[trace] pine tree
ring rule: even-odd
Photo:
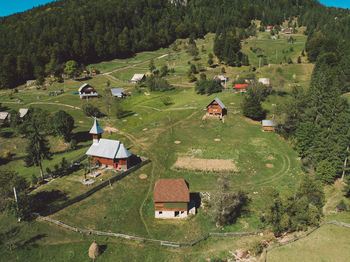
[[[48,140],[46,140],[44,136],[41,135],[35,123],[33,121],[31,129],[31,133],[28,138],[28,144],[25,151],[26,151],[26,155],[24,160],[27,167],[34,166],[39,166],[40,168],[41,177],[44,178],[43,168],[42,165],[42,161],[45,159],[51,159],[51,155],[50,148]]]

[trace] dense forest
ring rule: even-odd
[[[200,37],[209,32],[216,32],[219,39],[223,35],[228,35],[237,42],[249,35],[249,28],[253,19],[260,19],[263,25],[280,24],[287,19],[299,16],[298,22],[308,26],[310,34],[318,36],[315,32],[322,30],[333,33],[337,28],[336,22],[342,20],[347,15],[347,11],[325,7],[314,0],[220,0],[216,1],[202,0],[190,0],[187,5],[178,4],[163,0],[61,0],[21,13],[6,17],[0,19],[0,88],[13,88],[29,79],[38,79],[50,74],[59,75],[63,72],[63,63],[69,60],[74,60],[82,64],[87,64],[99,61],[133,56],[136,52],[155,49],[169,45],[176,39],[191,36]],[[239,51],[241,45],[236,45],[234,50],[237,54],[231,54],[236,59],[227,59],[228,64],[236,65],[246,58]],[[347,38],[348,33],[342,35],[341,28],[337,32],[343,38]],[[218,51],[219,56],[225,55],[225,51]]]

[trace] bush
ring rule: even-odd
[[[250,253],[254,255],[255,256],[257,256],[261,254],[264,248],[264,244],[260,241],[258,240],[254,240],[256,241],[253,241],[250,245],[249,249]]]
[[[157,91],[162,92],[174,89],[175,88],[171,85],[164,79],[160,77],[152,75],[151,77],[147,78],[146,82],[145,83],[147,87],[148,87],[150,91]]]
[[[162,103],[166,106],[171,105],[172,104],[172,100],[170,96],[162,96],[164,97],[160,97],[162,98],[160,99]]]
[[[214,80],[208,80],[204,79],[204,76],[201,76],[202,79],[197,82],[195,87],[195,91],[199,94],[206,94],[211,95],[209,94],[217,93],[222,91],[222,87],[220,81]]]
[[[84,112],[87,116],[92,117],[96,117],[98,118],[103,116],[103,115],[99,110],[98,108],[93,105],[89,103],[87,103],[82,106],[83,113]]]

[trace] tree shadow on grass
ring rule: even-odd
[[[87,131],[82,131],[84,132],[80,132],[74,133],[72,138],[76,140],[78,142],[76,143],[85,142],[92,140],[92,135]]]
[[[99,251],[101,256],[103,253],[104,253],[107,248],[107,245],[102,245],[100,246],[99,247]]]
[[[34,247],[38,247],[38,244],[36,244],[36,240],[37,241],[48,236],[47,234],[39,234],[37,235],[33,237],[32,237],[26,241],[20,246],[25,247],[29,247],[27,246]]]
[[[32,196],[32,200],[34,212],[37,212],[44,215],[50,213],[50,209],[54,206],[55,202],[68,200],[67,199],[67,194],[59,190],[53,190],[49,191],[45,191],[39,192]]]

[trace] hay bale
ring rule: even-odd
[[[94,241],[91,245],[89,249],[89,257],[92,259],[96,259],[100,254],[100,249],[98,244]]]

